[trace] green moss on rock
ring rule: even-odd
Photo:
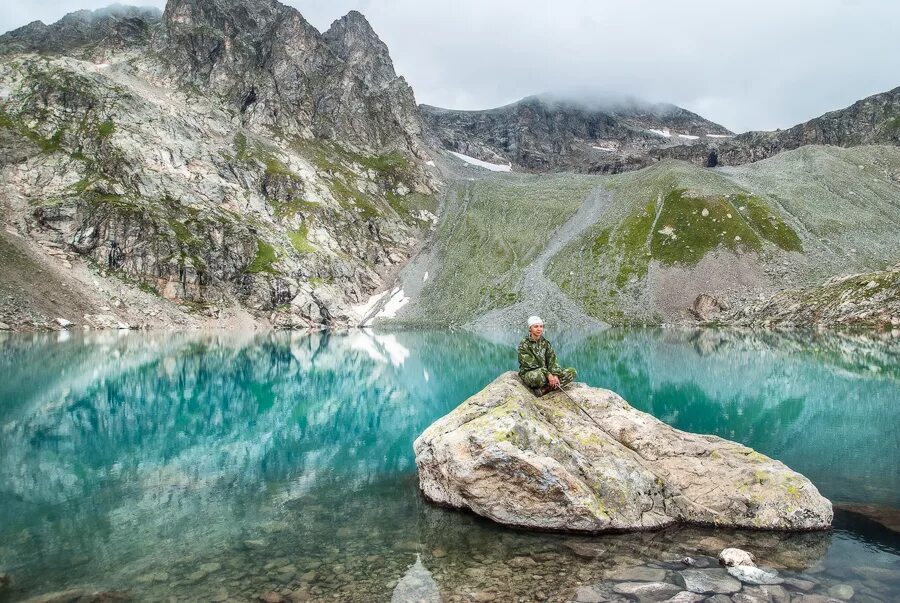
[[[97,128],[97,132],[100,138],[103,139],[110,137],[116,130],[115,125],[111,120],[108,119],[103,122],[99,124]]]
[[[301,254],[313,253],[316,249],[308,240],[308,228],[306,223],[302,223],[297,230],[288,232],[288,236],[294,249]]]
[[[255,259],[246,267],[245,272],[253,274],[260,273],[279,274],[274,265],[277,259],[275,248],[264,240],[257,239],[257,253]]]

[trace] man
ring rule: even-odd
[[[539,397],[555,389],[560,388],[572,382],[576,376],[576,370],[572,368],[561,368],[557,361],[556,355],[549,341],[543,338],[544,327],[541,318],[537,316],[531,316],[528,320],[529,335],[522,340],[518,347],[519,376],[525,384]]]

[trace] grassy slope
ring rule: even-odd
[[[455,202],[448,203],[436,236],[436,248],[442,267],[425,288],[416,316],[408,317],[408,322],[424,322],[434,324],[460,324],[487,311],[515,303],[520,295],[522,271],[544,248],[552,232],[575,212],[588,194],[600,181],[599,177],[568,175],[536,176],[509,174],[459,182],[454,185]]]
[[[792,251],[802,250],[801,240],[774,205],[763,197],[754,196],[718,173],[681,162],[665,161],[641,171],[622,174],[610,178],[607,185],[615,193],[614,209],[584,234],[561,251],[551,262],[549,270],[559,286],[590,314],[614,323],[651,318],[637,302],[642,293],[644,281],[652,264],[663,266],[694,266],[710,251],[723,248],[738,254],[764,252],[774,248]]]
[[[898,228],[900,224],[900,148],[888,146],[865,146],[849,148],[810,146],[777,155],[764,161],[727,169],[727,173],[736,181],[754,191],[759,191],[797,219],[807,232],[805,236],[823,248],[823,256],[817,277],[826,277],[837,272],[885,267],[898,252]]]
[[[495,176],[458,184],[458,200],[445,214],[438,230],[436,247],[442,266],[426,287],[416,320],[441,324],[461,322],[492,309],[508,306],[519,299],[521,271],[544,247],[547,237],[529,234],[541,230],[541,215],[548,215],[546,234],[572,214],[592,187],[601,186],[613,192],[613,204],[602,218],[553,258],[547,270],[557,284],[590,314],[613,323],[662,319],[641,301],[650,271],[676,267],[692,269],[708,254],[719,249],[756,259],[768,266],[789,264],[798,282],[810,282],[841,272],[878,268],[900,259],[896,233],[900,222],[900,152],[900,148],[872,146],[847,149],[808,146],[750,165],[713,171],[682,162],[665,161],[643,170],[606,177],[565,175]]]

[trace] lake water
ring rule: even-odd
[[[900,345],[860,339],[703,331],[615,330],[584,337],[548,334],[564,364],[577,366],[581,381],[615,390],[633,405],[683,430],[716,434],[746,444],[806,475],[838,508],[833,531],[811,534],[776,534],[692,528],[593,537],[531,533],[503,528],[471,515],[428,505],[418,494],[412,442],[421,431],[506,370],[515,369],[514,334],[487,339],[465,333],[356,331],[345,334],[110,333],[10,335],[0,338],[0,567],[11,579],[0,600],[14,600],[77,586],[127,591],[137,600],[254,600],[265,592],[321,601],[391,601],[413,592],[423,599],[521,601],[574,599],[579,587],[609,580],[624,566],[647,565],[671,579],[685,554],[703,561],[730,544],[755,552],[758,563],[800,583],[785,586],[788,593],[853,593],[853,601],[900,601],[900,534],[896,533],[900,503]]]

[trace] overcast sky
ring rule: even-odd
[[[418,102],[459,109],[482,109],[502,105],[534,93],[572,91],[634,96],[648,101],[675,103],[736,131],[785,128],[868,96],[900,86],[900,2],[893,0],[758,0],[742,2],[723,0],[614,0],[514,0],[288,0],[321,32],[351,8],[362,12],[388,46],[397,71],[411,83]],[[4,2],[0,10],[0,30],[7,31],[37,19],[50,23],[73,10],[106,6],[109,0],[31,0],[27,2]],[[164,6],[164,0],[139,0],[134,4]]]

